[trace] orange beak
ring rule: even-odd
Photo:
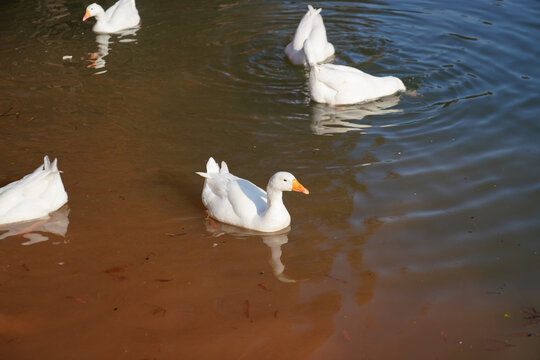
[[[85,13],[85,14],[82,20],[84,21],[90,17],[91,17],[91,15],[87,9]]]
[[[309,190],[307,189],[295,179],[294,178],[292,185],[292,190],[295,191],[301,192],[305,194],[309,194]]]

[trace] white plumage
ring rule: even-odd
[[[320,103],[326,103],[330,105],[344,105],[370,101],[402,91],[406,90],[405,86],[399,78],[391,76],[381,77],[372,76],[358,69],[349,66],[329,64],[317,64],[314,53],[316,47],[311,42],[309,38],[305,41],[303,49],[310,68],[309,83],[310,98],[314,101]]]
[[[115,33],[127,29],[135,27],[140,24],[140,17],[135,4],[135,0],[118,0],[117,2],[105,11],[101,6],[95,3],[88,6],[84,16],[83,21],[91,17],[96,17],[96,22],[92,30],[97,33]]]
[[[238,177],[230,173],[224,161],[220,167],[211,156],[206,165],[207,172],[196,172],[205,178],[202,194],[202,201],[211,217],[221,222],[245,228],[263,232],[275,232],[290,225],[290,216],[282,200],[282,191],[298,191],[309,195],[309,191],[298,182],[293,175],[287,172],[278,172],[270,178],[266,192],[249,181]]]
[[[63,185],[57,165],[57,158],[51,164],[47,155],[45,156],[43,165],[41,165],[32,173],[25,176],[19,180],[0,188],[0,224],[6,224],[35,219],[44,217],[63,206],[67,202],[68,197]]]
[[[306,65],[306,59],[303,50],[305,40],[309,38],[311,41],[313,49],[312,60],[318,63],[325,60],[334,54],[334,46],[327,41],[326,29],[321,14],[320,16],[321,9],[320,8],[316,10],[310,5],[308,5],[308,10],[301,20],[298,26],[293,39],[285,48],[285,53],[293,65]]]

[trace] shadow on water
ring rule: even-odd
[[[291,278],[284,273],[285,267],[281,259],[282,251],[281,247],[288,243],[288,234],[291,230],[290,227],[287,228],[278,232],[268,234],[252,231],[217,222],[210,218],[206,220],[206,227],[207,231],[217,238],[223,235],[228,234],[238,239],[243,239],[248,241],[252,238],[256,237],[260,237],[265,245],[266,245],[270,248],[271,254],[269,262],[271,266],[274,276],[280,281],[286,283],[295,283],[298,281]]]
[[[26,242],[20,244],[22,245],[30,245],[50,239],[46,235],[40,234],[43,233],[65,237],[69,223],[69,207],[66,205],[60,209],[52,213],[48,218],[10,224],[0,225],[0,240],[12,237],[21,236],[29,240]]]
[[[359,131],[363,133],[373,125],[366,123],[358,123],[367,117],[398,113],[403,110],[392,108],[399,103],[399,96],[392,96],[364,104],[345,106],[332,107],[322,104],[314,104],[312,107],[312,121],[311,128],[314,134],[319,135],[328,135],[346,133],[352,131]]]
[[[106,61],[105,57],[109,54],[110,48],[113,43],[111,38],[116,39],[120,43],[126,43],[137,42],[136,32],[141,28],[139,27],[131,29],[125,30],[113,35],[107,34],[96,34],[97,51],[89,53],[89,57],[88,62],[90,63],[88,67],[99,71],[95,72],[94,75],[104,74],[107,70],[105,69],[106,65]]]

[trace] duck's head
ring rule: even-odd
[[[95,3],[91,4],[86,8],[86,11],[84,16],[82,20],[84,21],[89,18],[97,15],[104,12],[103,8],[99,5]]]
[[[288,172],[278,172],[270,178],[269,184],[269,188],[271,188],[282,191],[296,191],[301,192],[305,194],[309,194],[309,191],[303,185],[299,183],[295,176]]]

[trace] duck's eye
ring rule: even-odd
[[[284,182],[287,182],[287,179],[283,179]]]

